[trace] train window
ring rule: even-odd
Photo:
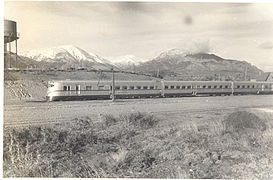
[[[80,91],[81,90],[80,85],[76,85],[76,91]]]
[[[67,86],[63,86],[63,90],[66,91],[68,90]]]
[[[123,87],[121,88],[126,90],[127,88],[127,86],[121,86]]]
[[[71,90],[71,86],[67,86],[67,90],[70,91]]]
[[[191,89],[191,86],[187,86],[187,89]]]
[[[187,87],[183,86],[182,85],[182,89],[185,89]]]
[[[237,88],[240,88],[240,85],[237,85]]]
[[[158,89],[158,86],[155,86],[155,89]]]
[[[223,88],[222,84],[221,86],[220,84],[219,88]]]
[[[141,89],[141,86],[137,86],[137,89]]]
[[[120,90],[120,86],[115,86],[115,88],[116,90]]]
[[[92,86],[86,86],[86,90],[92,90]]]
[[[252,88],[255,88],[255,85],[252,85]]]
[[[245,88],[245,85],[242,85],[242,88]]]
[[[154,86],[150,86],[150,89],[154,89]]]
[[[247,88],[250,88],[250,85],[248,85]]]
[[[225,87],[226,89],[230,87],[228,86],[227,84]]]
[[[217,85],[213,87],[216,89],[217,87]]]
[[[168,86],[165,86],[165,89],[168,89]]]
[[[180,86],[176,86],[176,89],[180,89]]]
[[[269,88],[268,87],[268,85],[265,85],[265,89]]]
[[[143,89],[148,89],[148,86],[143,86]]]
[[[134,86],[132,86],[128,87],[132,90],[134,89]]]
[[[203,85],[203,88],[206,88],[206,85]]]
[[[211,87],[212,86],[208,86],[209,90]]]
[[[98,86],[99,91],[100,90],[103,90],[105,88],[103,87],[105,86],[102,85]]]
[[[170,86],[170,89],[174,89],[174,86]]]

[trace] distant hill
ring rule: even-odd
[[[38,62],[39,67],[47,68],[49,67],[53,67],[59,69],[65,69],[73,67],[76,68],[81,68],[108,70],[112,68],[113,66],[109,61],[95,54],[84,51],[84,50],[72,45],[68,45],[66,46],[62,46],[44,49],[39,49],[30,51],[22,55],[21,58],[24,59],[26,58],[34,60]]]
[[[123,55],[125,56],[110,57],[106,57],[106,59],[110,61],[113,64],[121,69],[129,69],[133,70],[135,66],[140,64],[141,63],[146,62],[147,60],[137,57],[133,55]]]
[[[177,49],[173,49],[162,53],[158,56],[151,60],[144,63],[142,63],[135,67],[136,71],[141,72],[149,73],[155,75],[159,74],[161,76],[167,79],[193,80],[245,80],[245,73],[246,71],[246,77],[248,80],[259,76],[265,72],[245,61],[231,60],[222,58],[214,54],[203,53],[189,54],[185,54],[184,52]]]

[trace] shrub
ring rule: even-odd
[[[118,120],[112,115],[111,114],[107,114],[105,115],[104,116],[104,122],[106,126],[110,126],[116,124]]]
[[[120,116],[120,120],[121,119],[125,122],[127,126],[131,126],[135,128],[141,128],[148,129],[154,127],[158,122],[159,121],[155,119],[153,115],[144,113],[136,112],[138,113],[132,113],[125,115]]]
[[[251,129],[254,131],[258,130],[259,131],[265,131],[267,128],[266,122],[253,113],[245,111],[239,111],[231,114],[223,121],[226,133],[227,132],[235,132],[240,133],[238,132],[243,132],[247,129]]]

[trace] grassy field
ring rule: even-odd
[[[172,120],[167,117],[163,118],[147,113],[125,113],[118,115],[105,114],[100,120],[94,121],[89,117],[73,119],[69,122],[52,125],[42,125],[23,127],[5,127],[4,132],[4,158],[3,167],[4,177],[117,177],[166,178],[218,178],[273,179],[273,126],[272,115],[264,112],[248,111],[239,111],[230,114],[221,119],[213,115],[209,121],[192,121],[192,118],[187,121]]]

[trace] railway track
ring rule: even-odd
[[[146,113],[154,114],[156,116],[164,115],[171,118],[174,115],[179,116],[177,115],[194,114],[207,114],[213,112],[229,111],[240,110],[248,109],[253,108],[272,108],[273,110],[273,106],[269,105],[265,105],[261,106],[243,106],[238,108],[237,106],[228,107],[224,108],[214,108],[198,109],[200,108],[195,109],[175,110],[155,111],[147,111]],[[68,116],[55,117],[51,119],[46,117],[40,118],[33,120],[26,119],[22,119],[18,121],[8,122],[4,122],[4,127],[33,126],[38,125],[57,124],[64,123],[73,122],[74,119],[79,118],[83,118],[87,116],[78,116],[71,117],[71,115],[66,115]],[[99,120],[99,115],[108,114],[110,113],[91,113],[88,115],[89,119],[91,116],[91,119],[98,122]],[[116,113],[119,114],[121,113]]]

